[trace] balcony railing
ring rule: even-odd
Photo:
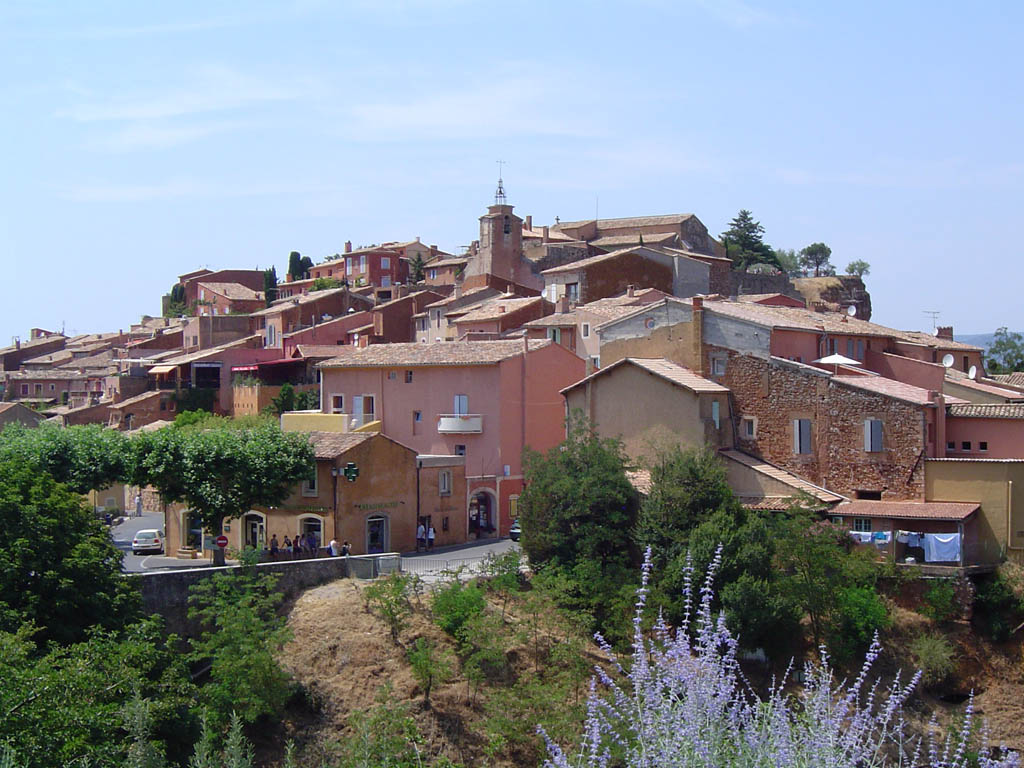
[[[463,434],[482,433],[483,429],[482,420],[482,415],[478,414],[439,414],[438,419],[438,432],[442,434]]]

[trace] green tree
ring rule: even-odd
[[[989,373],[1000,374],[1006,374],[1018,371],[1024,371],[1024,335],[1016,332],[1010,332],[1005,326],[996,330],[993,341],[988,348],[986,364]]]
[[[853,276],[862,277],[870,273],[870,264],[863,260],[854,260],[849,263],[846,268],[846,273]]]
[[[776,259],[780,270],[784,273],[792,277],[797,277],[802,275],[802,269],[800,265],[798,253],[793,249],[775,249]]]
[[[32,639],[32,626],[27,624],[14,633],[0,633],[0,724],[0,744],[8,744],[18,752],[18,768],[50,768],[68,765],[124,765],[134,738],[129,728],[120,727],[126,706],[137,696],[147,700],[145,716],[151,737],[166,746],[170,757],[177,762],[190,751],[195,729],[190,709],[195,693],[183,656],[178,652],[175,636],[164,637],[159,621],[146,619],[119,633],[96,629],[85,640],[68,646],[53,646],[45,651]]]
[[[399,635],[405,627],[409,617],[412,613],[412,605],[409,598],[413,588],[413,575],[399,572],[393,572],[384,578],[378,580],[363,591],[368,608],[376,609],[387,625],[394,643],[398,644]]]
[[[426,263],[420,253],[418,253],[409,261],[409,266],[410,282],[417,283],[423,280],[424,278]]]
[[[133,441],[135,460],[134,483],[153,485],[167,501],[184,503],[202,519],[210,534],[220,535],[224,521],[239,517],[254,506],[276,506],[286,499],[296,483],[308,477],[315,467],[315,458],[307,437],[296,433],[283,433],[276,424],[266,423],[249,429],[218,427],[199,429],[164,429],[139,435]],[[215,552],[215,562],[223,563],[223,551],[218,548]]]
[[[318,277],[313,282],[309,290],[311,292],[334,289],[342,286],[342,282],[330,277]]]
[[[285,383],[281,387],[277,396],[273,397],[271,403],[271,408],[274,413],[279,416],[283,413],[296,410],[296,395],[293,386],[289,383]]]
[[[0,630],[11,632],[27,621],[39,628],[39,638],[46,642],[71,643],[82,639],[90,627],[120,628],[137,615],[138,599],[134,586],[120,575],[122,555],[79,496],[30,463],[22,460],[0,459],[0,530],[5,531],[5,546],[0,549]]]
[[[65,428],[46,423],[31,429],[18,424],[10,424],[0,434],[0,459],[14,458],[30,462],[39,469],[78,493],[84,493],[105,488],[116,482],[123,481],[130,473],[132,458],[129,440],[123,433],[96,425],[73,426]]]
[[[268,308],[278,297],[278,281],[276,273],[276,267],[271,267],[268,269],[264,270],[264,288],[265,304]]]
[[[425,707],[430,707],[430,693],[434,686],[446,682],[450,679],[452,668],[450,656],[426,637],[418,637],[414,646],[408,651],[407,656],[414,677],[423,693],[423,702]]]
[[[289,257],[287,275],[293,280],[302,279],[303,273],[301,265],[302,258],[300,253],[296,251],[291,251]]]
[[[628,464],[620,441],[600,438],[594,429],[577,414],[570,421],[567,440],[544,454],[528,450],[524,452],[525,487],[518,503],[523,531],[522,546],[534,568],[553,569],[567,582],[564,605],[592,616],[595,628],[601,628],[609,638],[619,639],[628,636],[628,618],[632,587],[636,578],[636,554],[628,536],[637,519],[638,496],[625,474]]]
[[[284,618],[276,612],[284,597],[276,589],[277,575],[258,574],[243,568],[241,572],[219,573],[194,585],[189,592],[189,617],[201,621],[204,633],[192,643],[191,660],[197,663],[210,662],[210,681],[200,689],[200,695],[215,725],[226,726],[234,712],[245,722],[251,723],[262,716],[277,716],[290,696],[292,688],[289,675],[278,664],[276,655],[292,635]]]
[[[816,242],[807,246],[800,251],[800,263],[803,268],[809,271],[813,268],[815,277],[822,276],[834,275],[835,271],[834,267],[829,261],[832,252],[830,247],[821,242]]]
[[[745,271],[754,264],[768,264],[781,270],[776,254],[763,240],[764,229],[760,222],[754,220],[750,210],[741,209],[735,218],[730,221],[730,227],[720,235],[729,257],[734,263],[734,269]]]

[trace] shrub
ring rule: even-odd
[[[923,681],[927,684],[932,685],[940,683],[955,669],[954,650],[951,644],[945,636],[939,633],[926,633],[914,639],[909,647],[915,663],[922,673]]]
[[[377,611],[388,627],[393,641],[397,644],[400,633],[404,629],[412,608],[409,598],[414,578],[413,574],[406,574],[396,571],[366,588],[364,595],[368,607]]]
[[[650,640],[642,631],[650,564],[648,554],[635,612],[634,650],[628,660],[629,671],[605,643],[610,662],[625,682],[621,685],[600,669],[590,698],[582,745],[571,758],[545,734],[550,757],[545,765],[554,768],[619,765],[629,768],[644,766],[885,766],[930,764],[956,768],[977,764],[992,768],[1018,765],[1018,755],[1009,753],[996,758],[982,750],[972,756],[974,733],[973,705],[969,701],[961,726],[942,745],[905,734],[902,707],[920,678],[917,674],[906,686],[897,678],[887,689],[869,682],[870,669],[882,648],[873,640],[861,670],[851,684],[837,684],[826,654],[817,665],[805,664],[803,691],[793,698],[784,693],[785,681],[775,684],[764,698],[752,693],[737,663],[738,644],[721,617],[713,615],[711,587],[719,559],[714,560],[696,600],[688,583],[686,595],[691,596],[693,628],[676,631],[659,621]],[[598,682],[612,691],[604,697],[596,688]]]
[[[1002,642],[1008,639],[1017,622],[1021,606],[1009,583],[999,572],[979,582],[976,594],[974,620],[979,630],[997,642]]]
[[[926,616],[938,622],[944,622],[954,617],[957,612],[954,587],[951,581],[947,579],[941,579],[934,582],[924,595],[924,602],[921,612]]]
[[[414,676],[424,695],[424,705],[429,707],[430,693],[435,684],[447,682],[451,675],[451,668],[450,655],[438,647],[426,637],[420,637],[407,655]]]
[[[482,590],[473,583],[464,584],[456,578],[436,590],[431,605],[435,621],[448,635],[455,636],[467,621],[483,612],[486,604]]]
[[[873,589],[866,587],[848,587],[838,590],[834,617],[830,628],[828,642],[831,652],[838,658],[845,661],[851,659],[857,652],[867,649],[878,632],[888,627],[890,623],[887,608],[880,597]]]

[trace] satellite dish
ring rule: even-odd
[[[978,371],[976,365],[971,365],[969,369],[968,374],[969,379],[976,380]]]
[[[857,312],[856,305],[851,305],[847,308],[846,312],[848,316],[852,317],[856,316]]]
[[[954,357],[951,353],[946,353],[942,359],[942,365],[946,368],[951,368],[954,363]]]

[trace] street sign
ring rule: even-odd
[[[228,543],[228,538],[224,535],[219,535],[215,540],[216,545],[222,549],[227,547]]]

